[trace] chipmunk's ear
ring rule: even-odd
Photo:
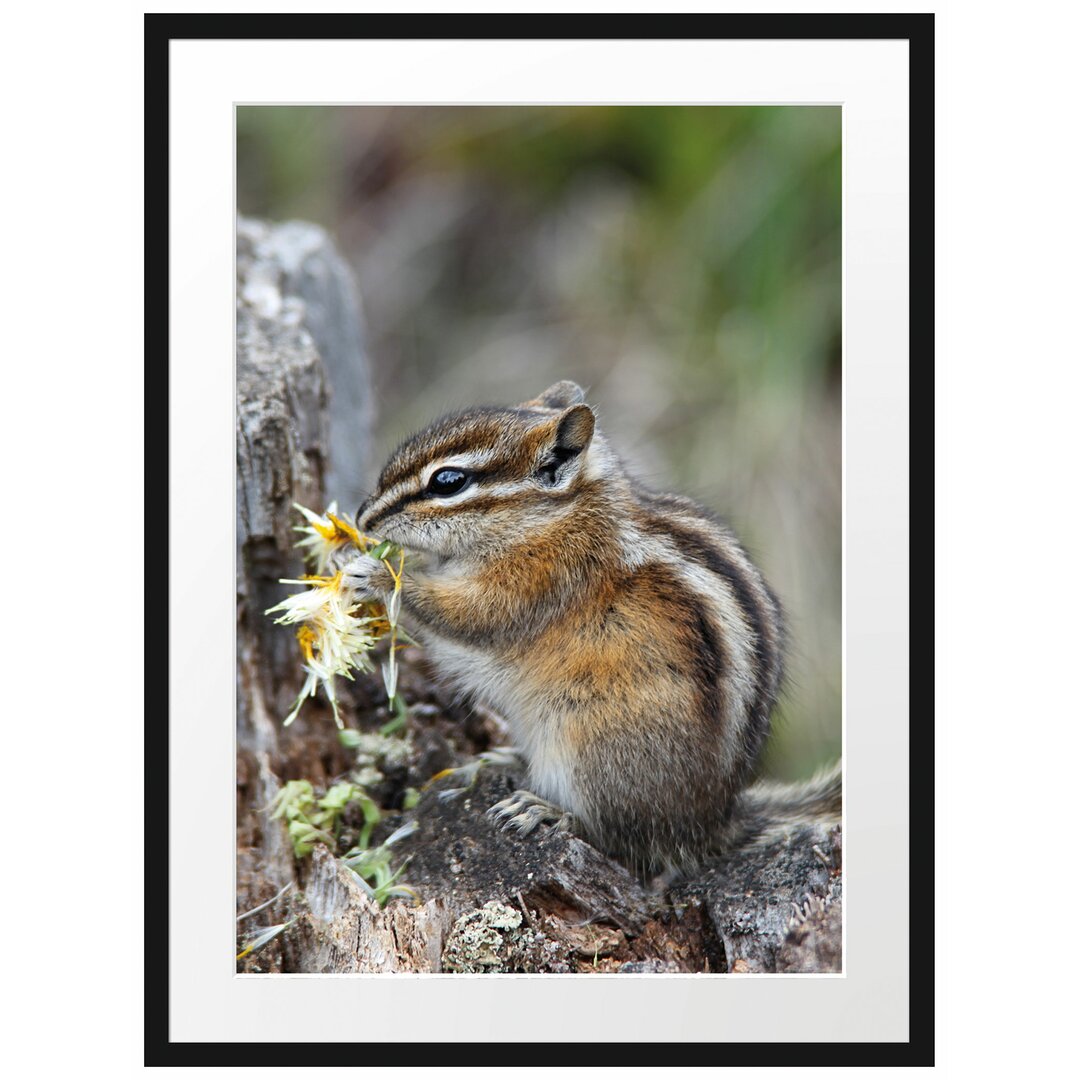
[[[595,418],[592,408],[588,405],[576,403],[563,413],[557,426],[555,447],[561,451],[575,455],[586,449],[592,438],[595,427]]]
[[[554,384],[533,400],[523,403],[525,407],[539,407],[560,409],[583,403],[585,399],[585,391],[577,384],[567,379]]]
[[[584,404],[575,404],[563,412],[551,426],[551,438],[543,447],[536,476],[549,486],[560,485],[576,471],[575,465],[592,440],[595,428],[595,417],[591,408]]]

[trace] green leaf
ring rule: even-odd
[[[293,780],[286,783],[280,790],[271,802],[272,818],[283,817],[287,820],[292,820],[302,814],[314,804],[314,791],[310,782],[306,780]]]
[[[389,735],[401,729],[406,725],[408,716],[408,706],[401,694],[397,692],[391,700],[390,704],[393,710],[393,715],[392,719],[380,727],[379,732],[384,735]]]

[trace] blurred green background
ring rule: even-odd
[[[787,686],[764,769],[778,778],[803,777],[840,754],[841,708],[841,116],[837,107],[272,107],[237,109],[237,179],[239,212],[276,221],[301,217],[329,229],[360,282],[377,397],[377,465],[405,434],[447,410],[479,402],[521,402],[562,377],[587,385],[604,431],[646,484],[695,496],[732,522],[787,607],[792,645]]]

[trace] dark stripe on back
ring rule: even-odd
[[[740,552],[752,564],[752,560],[733,533],[731,525],[718,513],[684,496],[657,492],[636,483],[632,486],[636,499],[654,507],[677,510],[721,530],[725,535],[725,540]],[[762,575],[757,573],[757,582],[767,597],[772,609],[771,623],[780,646],[772,651],[777,687],[782,674],[784,643],[786,636],[783,608],[778,598]]]
[[[687,610],[696,610],[696,636],[698,643],[696,654],[697,682],[702,690],[705,715],[710,718],[719,719],[722,713],[719,679],[727,673],[727,663],[722,644],[715,633],[708,617],[699,605],[693,604]]]
[[[773,703],[779,657],[768,635],[770,625],[745,571],[716,547],[691,529],[681,527],[668,517],[657,517],[647,511],[644,523],[647,532],[669,536],[686,557],[703,566],[727,582],[755,637],[754,651],[758,668],[755,684],[756,693],[753,712],[758,726],[766,722]],[[755,750],[762,740],[764,731],[747,731],[746,735]]]

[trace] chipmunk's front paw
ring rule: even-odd
[[[541,824],[551,824],[559,831],[573,831],[574,818],[570,813],[530,792],[519,789],[510,796],[491,807],[486,813],[493,818],[505,829],[513,829],[524,835],[531,833]]]
[[[394,590],[394,577],[384,562],[350,548],[335,553],[331,558],[333,568],[342,573],[344,584],[366,597],[381,597]]]

